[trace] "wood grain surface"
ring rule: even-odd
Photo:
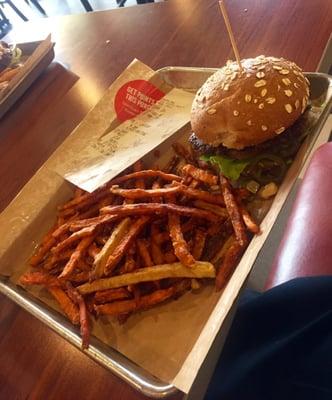
[[[4,209],[22,187],[97,102],[114,79],[135,57],[155,68],[172,65],[214,67],[223,65],[232,55],[230,43],[215,0],[170,0],[165,2],[115,10],[48,19],[23,24],[6,39],[19,42],[39,40],[51,32],[56,43],[56,62],[33,85],[0,122],[0,210]],[[0,399],[93,399],[136,400],[145,398],[87,357],[4,297],[0,295]],[[227,0],[226,4],[242,58],[261,54],[279,56],[292,59],[308,72],[316,69],[331,32],[332,20],[332,2],[328,0]],[[181,399],[179,394],[173,398]]]

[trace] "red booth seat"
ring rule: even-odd
[[[325,275],[332,275],[332,143],[327,143],[318,148],[313,157],[306,172],[292,208],[283,237],[272,265],[271,271],[268,277],[265,289],[268,289],[291,279],[298,277]]]

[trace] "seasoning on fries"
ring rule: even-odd
[[[177,214],[170,213],[168,216],[168,222],[169,230],[172,241],[174,252],[177,257],[185,266],[189,267],[193,267],[195,264],[195,260],[193,256],[189,251],[188,245],[186,241],[184,240],[183,235],[181,230],[180,219]]]
[[[89,339],[90,335],[89,324],[89,317],[87,312],[87,308],[85,302],[83,298],[79,293],[72,285],[70,282],[66,282],[67,291],[68,295],[73,302],[79,307],[79,315],[81,331],[82,341],[82,348],[85,349],[89,347]]]
[[[100,252],[98,254],[94,260],[93,266],[93,270],[90,278],[96,279],[101,277],[104,273],[105,268],[108,260],[110,256],[115,250],[123,239],[126,233],[131,222],[130,218],[126,218],[120,222],[114,229],[111,235]]]
[[[221,290],[227,283],[252,234],[260,230],[246,208],[247,198],[241,197],[224,176],[218,176],[212,171],[199,168],[191,153],[182,147],[176,146],[177,154],[185,159],[185,165],[181,164],[179,156],[174,157],[164,171],[156,169],[145,170],[141,161],[134,164],[133,172],[117,177],[91,193],[76,189],[73,198],[59,208],[55,224],[46,235],[30,260],[32,271],[24,274],[20,280],[22,285],[42,285],[55,299],[64,313],[72,323],[81,325],[82,347],[87,349],[90,335],[90,326],[94,317],[103,314],[115,317],[122,324],[134,313],[147,309],[180,296],[189,291],[198,289],[209,280],[215,280],[217,290]],[[214,242],[218,245],[214,247],[213,256],[209,250],[209,243]]]
[[[181,215],[186,216],[191,216],[206,219],[211,221],[215,221],[220,219],[216,214],[206,211],[191,207],[179,206],[174,204],[152,203],[141,203],[139,204],[128,204],[113,206],[104,207],[100,210],[101,214],[107,214],[114,215],[119,217],[123,216],[146,215],[150,214],[159,215],[163,214],[165,215],[171,212]]]

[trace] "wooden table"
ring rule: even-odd
[[[96,103],[116,76],[136,57],[154,68],[173,65],[215,67],[223,64],[232,54],[224,25],[220,17],[216,0],[171,0],[164,3],[157,3],[136,7],[50,19],[43,19],[22,25],[22,29],[11,33],[9,39],[24,41],[38,40],[51,31],[56,42],[56,60],[67,66],[68,70],[59,64],[54,65],[35,83],[31,89],[13,108],[0,123],[0,209],[4,208],[48,157]],[[0,295],[0,399],[126,399],[141,399],[145,398],[88,358],[18,307]],[[228,0],[227,4],[242,58],[261,54],[279,56],[292,59],[308,71],[315,70],[328,40],[332,23],[332,3],[328,0],[265,0]]]

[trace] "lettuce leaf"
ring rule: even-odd
[[[251,162],[248,160],[238,160],[230,158],[225,156],[219,155],[210,156],[204,155],[199,158],[204,161],[213,164],[217,165],[219,168],[221,173],[228,178],[233,181],[239,180],[241,174],[244,170]]]

